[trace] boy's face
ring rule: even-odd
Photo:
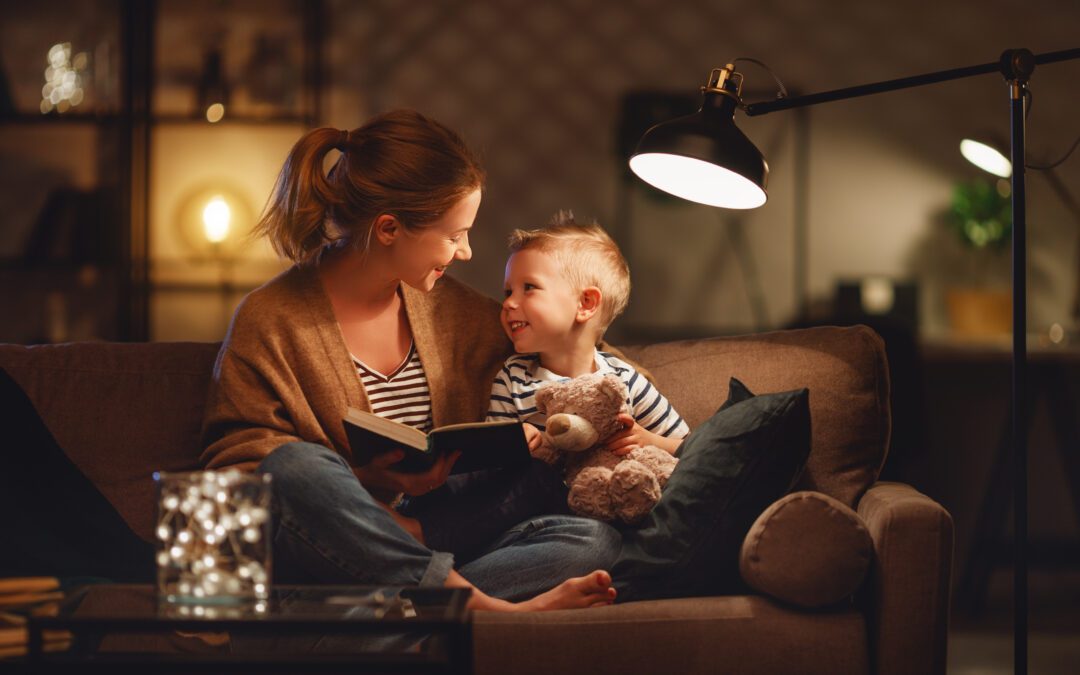
[[[580,331],[574,330],[578,323],[579,295],[566,279],[554,258],[545,252],[534,249],[526,249],[514,253],[507,261],[504,280],[504,299],[501,316],[502,325],[518,353],[562,353],[571,349]]]

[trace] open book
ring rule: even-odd
[[[426,471],[440,454],[461,450],[462,454],[453,466],[451,473],[463,473],[526,463],[531,459],[522,423],[511,421],[465,423],[442,426],[425,433],[413,427],[354,408],[349,407],[343,420],[344,426],[357,466],[364,466],[376,455],[399,449],[405,450],[405,457],[392,467],[398,471],[413,473]]]

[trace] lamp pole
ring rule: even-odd
[[[1012,282],[1013,316],[1011,416],[1013,451],[1014,545],[1014,673],[1027,673],[1028,590],[1027,583],[1027,509],[1028,505],[1027,434],[1026,239],[1025,130],[1024,102],[1028,81],[1036,65],[1080,58],[1080,48],[1035,55],[1027,49],[1007,49],[996,62],[794,97],[746,105],[744,111],[750,116],[913,87],[996,72],[1001,72],[1008,84],[1010,101],[1012,181],[1011,203],[1013,227],[1012,232]]]

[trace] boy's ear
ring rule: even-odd
[[[399,221],[393,215],[387,214],[381,214],[375,220],[372,226],[372,233],[374,238],[380,243],[384,245],[390,245],[401,233],[403,229]]]
[[[596,313],[600,311],[602,300],[602,293],[598,287],[590,286],[582,290],[579,296],[578,310],[576,316],[577,322],[585,322],[592,318]]]

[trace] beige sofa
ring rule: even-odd
[[[886,455],[890,427],[888,371],[882,340],[869,329],[824,327],[728,338],[685,341],[623,348],[625,353],[650,371],[662,389],[692,427],[707,419],[726,398],[728,378],[735,375],[757,393],[809,387],[812,424],[812,452],[797,489],[829,494],[873,539],[869,574],[854,595],[823,607],[803,607],[762,594],[636,602],[597,609],[521,615],[477,613],[473,624],[476,673],[829,673],[944,673],[953,535],[950,515],[937,503],[906,485],[875,482]],[[33,347],[0,344],[0,365],[23,388],[72,462],[97,486],[135,532],[149,540],[154,513],[153,471],[197,469],[199,426],[217,343],[79,344]],[[801,536],[798,550],[775,552],[764,562],[777,570],[793,570],[788,581],[800,584],[799,565],[832,540]],[[813,521],[795,532],[815,533]]]

